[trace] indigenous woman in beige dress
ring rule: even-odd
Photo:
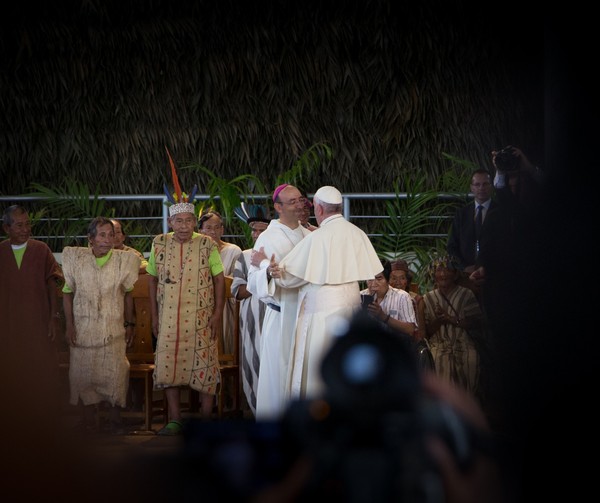
[[[63,294],[67,338],[70,344],[69,378],[71,395],[70,401],[74,406],[81,402],[84,407],[84,426],[92,427],[91,406],[106,400],[112,407],[111,416],[112,427],[119,428],[120,418],[119,408],[125,407],[129,380],[129,364],[126,354],[126,347],[133,339],[133,300],[129,294],[138,278],[140,259],[134,254],[113,249],[114,234],[113,225],[107,218],[99,217],[92,221],[88,229],[89,247],[65,247],[62,254],[65,283]]]

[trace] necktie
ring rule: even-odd
[[[477,239],[479,239],[481,231],[482,225],[482,220],[483,208],[482,204],[477,206],[477,211],[475,219],[475,232]]]

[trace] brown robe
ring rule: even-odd
[[[58,405],[58,371],[57,348],[58,341],[52,341],[48,338],[52,314],[47,284],[49,280],[62,281],[62,272],[49,247],[41,241],[29,239],[19,269],[9,240],[0,241],[0,382],[30,409],[42,410],[46,415],[50,412],[47,407]],[[11,417],[14,411],[11,403]]]

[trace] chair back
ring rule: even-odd
[[[233,326],[233,348],[231,353],[225,352],[222,325],[218,338],[218,344],[219,364],[222,382],[221,381],[220,391],[217,397],[217,411],[218,417],[224,417],[224,415],[239,416],[241,412],[240,403],[240,382],[239,354],[240,348],[240,337],[239,314],[240,302],[236,300],[234,321]],[[231,286],[233,279],[231,276],[225,276],[225,300],[233,298],[231,290]],[[231,393],[231,401],[229,402],[225,397]],[[226,407],[230,403],[232,407]]]
[[[147,363],[154,363],[154,348],[152,336],[152,326],[149,291],[149,283],[152,279],[151,275],[144,273],[139,275],[132,292],[134,302],[135,320],[136,324],[134,341],[131,347],[127,348],[127,356],[130,362]]]

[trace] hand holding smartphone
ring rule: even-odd
[[[374,300],[374,295],[365,294],[361,294],[361,306],[363,309],[367,309],[369,304],[370,304],[375,301]]]

